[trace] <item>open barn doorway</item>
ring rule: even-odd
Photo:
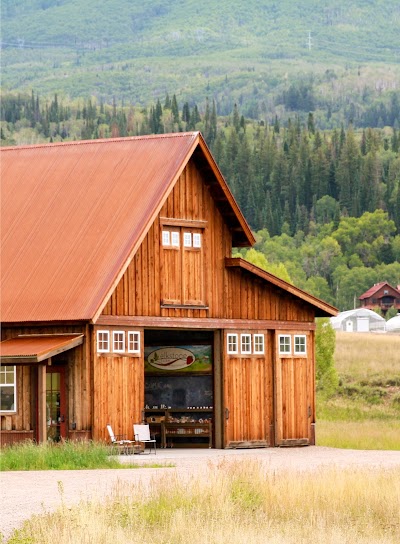
[[[144,399],[145,397],[144,420],[150,424],[151,433],[155,435],[160,448],[196,447],[213,447],[214,427],[214,384],[213,333],[205,331],[185,331],[147,330],[144,337],[145,347],[144,359],[145,383]]]

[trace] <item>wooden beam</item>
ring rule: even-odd
[[[120,326],[133,327],[156,328],[168,329],[168,328],[191,329],[209,329],[213,330],[222,329],[236,329],[289,330],[304,331],[315,330],[316,326],[314,322],[270,320],[225,319],[211,318],[187,318],[179,317],[175,318],[167,317],[137,316],[118,316],[102,315],[97,320],[96,325],[107,326]]]
[[[46,364],[39,364],[37,372],[38,372],[38,396],[37,400],[38,406],[38,439],[39,443],[45,443],[47,440],[47,421],[46,398]]]

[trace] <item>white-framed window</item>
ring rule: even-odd
[[[184,232],[183,235],[183,243],[184,247],[192,247],[192,233],[188,232]]]
[[[299,354],[304,355],[306,355],[306,335],[294,335],[294,354],[299,355]]]
[[[110,332],[106,330],[98,330],[97,333],[97,352],[101,353],[105,353],[110,351]]]
[[[227,353],[230,354],[237,354],[238,352],[238,334],[229,333],[228,335],[227,333]]]
[[[241,354],[251,354],[251,349],[252,345],[251,338],[251,334],[241,334]]]
[[[180,237],[179,232],[175,231],[172,231],[171,234],[171,246],[176,247],[180,247]]]
[[[121,353],[125,352],[125,332],[123,331],[113,331],[113,352],[117,353]]]
[[[0,366],[0,413],[13,413],[17,411],[16,403],[17,399],[16,384],[16,366]]]
[[[128,331],[128,352],[131,353],[140,353],[140,332],[138,331]]]
[[[265,349],[264,342],[264,334],[254,334],[253,338],[254,354],[264,354]]]
[[[171,244],[171,242],[170,231],[164,230],[162,232],[162,245],[165,246],[170,246]]]
[[[199,233],[193,233],[193,247],[196,248],[201,248],[201,234]]]
[[[291,354],[291,336],[289,335],[279,335],[279,354]]]

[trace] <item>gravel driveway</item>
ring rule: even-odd
[[[195,474],[206,474],[210,467],[223,461],[228,462],[246,459],[256,460],[262,463],[268,471],[290,470],[314,470],[324,467],[334,467],[343,468],[354,467],[387,468],[400,466],[400,451],[376,451],[344,450],[313,446],[299,448],[276,448],[252,450],[162,450],[157,452],[157,456],[151,455],[120,456],[122,462],[132,461],[139,464],[144,464],[156,461],[160,463],[172,463],[174,468],[157,468],[114,470],[0,472],[0,489],[1,511],[0,531],[7,539],[14,528],[18,527],[32,515],[56,509],[63,502],[68,506],[82,499],[100,498],[112,493],[117,484],[119,489],[124,486],[131,490],[132,486],[149,484],[152,479],[167,471],[172,471],[183,477]]]

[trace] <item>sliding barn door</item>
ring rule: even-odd
[[[225,355],[223,376],[224,388],[224,446],[228,448],[249,447],[265,447],[270,445],[270,416],[272,409],[272,370],[271,365],[266,356],[241,356]]]
[[[280,353],[278,335],[277,340],[274,375],[275,381],[275,442],[276,446],[305,445],[312,443],[312,426],[314,410],[314,399],[313,386],[314,382],[312,361],[304,354],[293,355],[293,336],[291,336],[291,352],[287,354]]]

